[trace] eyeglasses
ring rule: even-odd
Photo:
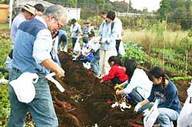
[[[64,23],[62,23],[55,17],[52,18],[57,22],[58,27],[61,28],[64,26]]]

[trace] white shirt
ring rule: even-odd
[[[142,97],[146,99],[147,98],[149,97],[151,91],[152,85],[153,84],[149,79],[147,75],[144,70],[137,68],[136,68],[130,81],[126,88],[123,91],[123,93],[127,94],[131,93],[134,88],[137,88],[137,90]]]
[[[114,50],[115,52],[116,48],[115,46],[116,44],[116,40],[115,42],[117,35],[117,33],[118,29],[112,29],[111,31],[111,23],[112,22],[108,23],[104,21],[103,22],[100,26],[99,31],[99,35],[101,38],[101,48],[99,49],[104,50]]]
[[[11,31],[10,36],[11,34],[12,45],[14,45],[15,41],[16,32],[17,32],[19,26],[22,22],[26,21],[26,20],[23,14],[21,13],[17,15],[14,19],[11,26]]]
[[[70,28],[71,36],[73,38],[78,38],[79,34],[80,32],[81,34],[81,26],[77,23],[73,24],[75,25],[72,24]]]
[[[120,19],[116,17],[113,22],[114,22],[114,28],[112,29],[118,29],[116,30],[117,32],[116,40],[122,40],[122,34],[123,30],[122,23]]]
[[[37,63],[40,63],[38,64],[43,63],[41,62],[47,59],[51,59],[51,57],[50,53],[52,49],[53,40],[52,39],[51,33],[48,29],[44,29],[40,31],[39,31],[36,37],[36,39],[34,43],[33,50],[33,56]],[[42,22],[47,28],[47,25],[43,18],[38,16],[35,17],[35,18]]]

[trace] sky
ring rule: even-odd
[[[143,10],[143,9],[147,8],[149,12],[153,11],[157,11],[155,10],[159,9],[159,4],[161,0],[131,0],[132,4],[132,7],[139,10]],[[109,0],[113,2],[114,1],[122,1],[129,2],[129,0]]]

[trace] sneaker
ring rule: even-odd
[[[130,109],[131,107],[131,105],[130,104],[126,104],[126,102],[121,102],[123,103],[119,104],[120,108],[125,109]]]

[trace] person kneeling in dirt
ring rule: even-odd
[[[126,72],[128,76],[129,74],[129,81],[119,85],[120,86],[115,86],[118,87],[125,88],[121,90],[117,89],[116,91],[116,95],[125,95],[126,99],[130,102],[134,104],[136,104],[141,101],[149,97],[151,90],[152,86],[152,82],[149,79],[147,75],[143,69],[139,68],[135,60],[125,60],[124,65],[126,68]]]
[[[83,62],[84,66],[89,69],[90,68],[92,68],[91,69],[97,77],[98,76],[100,75],[99,66],[99,47],[100,49],[99,39],[95,37],[95,35],[94,31],[90,31],[88,35],[89,36],[88,40],[89,39],[87,44],[84,44],[82,48],[81,54],[78,58],[79,60]],[[89,67],[85,66],[88,65],[88,63],[90,67]]]
[[[119,57],[115,56],[111,56],[108,60],[108,62],[111,67],[111,69],[110,69],[108,74],[103,76],[100,82],[101,83],[102,83],[106,81],[113,81],[111,82],[115,85],[120,84],[128,80],[129,80],[129,75],[126,74],[126,68],[121,65],[121,61]]]
[[[179,101],[178,93],[177,89],[174,83],[170,81],[165,73],[162,69],[158,67],[155,67],[150,70],[148,75],[150,80],[153,82],[153,85],[150,96],[146,99],[138,103],[135,108],[135,111],[138,112],[142,110],[143,110],[144,106],[150,102],[154,102],[156,99],[160,100],[158,106],[158,110],[159,114],[157,120],[159,123],[161,127],[171,127],[172,125],[172,121],[176,121],[179,115],[181,108],[180,99]]]

